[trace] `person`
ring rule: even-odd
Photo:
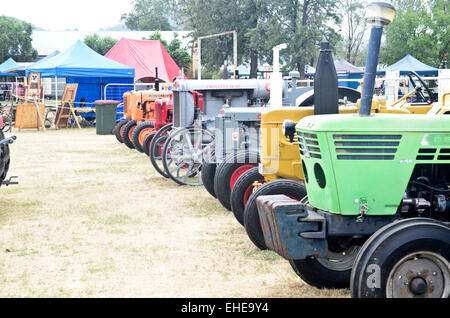
[[[20,96],[24,96],[25,90],[22,84],[19,84],[17,91],[17,95]]]

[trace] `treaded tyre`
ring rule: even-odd
[[[204,163],[202,166],[202,172],[201,176],[202,178],[203,184],[208,193],[214,197],[214,198],[218,198],[217,197],[214,190],[214,180],[216,172],[217,165],[214,163]]]
[[[352,297],[359,298],[448,298],[450,294],[450,227],[436,220],[421,218],[412,218],[393,223],[382,228],[370,237],[362,247],[356,259],[351,276],[351,291]]]
[[[257,166],[260,161],[258,152],[243,150],[236,153],[228,155],[222,163],[217,166],[214,181],[214,191],[218,200],[227,209],[231,211],[231,192],[233,187],[237,180],[244,172]]]
[[[132,138],[131,140],[134,146],[134,148],[140,152],[144,152],[143,145],[143,144],[145,140],[141,134],[148,130],[154,131],[155,122],[144,122],[139,124],[135,127],[135,128],[132,133]]]
[[[124,143],[123,142],[122,134],[124,126],[131,120],[129,119],[127,119],[120,122],[116,125],[114,129],[114,133],[116,137],[116,138],[120,143]],[[48,126],[47,128],[49,128]]]
[[[254,188],[253,184],[256,182],[265,183],[264,177],[258,172],[258,168],[256,167],[247,171],[239,177],[234,186],[231,192],[231,199],[230,199],[232,211],[236,219],[240,224],[244,226],[244,215],[245,207],[252,194],[253,194]]]
[[[169,176],[165,173],[164,168],[162,162],[162,152],[165,143],[173,127],[172,123],[161,128],[152,139],[149,149],[149,154],[150,160],[153,166],[158,173],[164,177],[169,179]]]
[[[218,198],[217,197],[214,191],[214,180],[216,172],[217,165],[215,162],[215,156],[214,151],[212,151],[211,162],[204,162],[202,166],[202,171],[201,175],[203,184],[208,193],[212,195],[214,198]]]
[[[256,202],[256,198],[262,195],[276,195],[283,194],[301,201],[306,195],[306,190],[304,184],[297,181],[280,179],[265,184],[255,191],[248,201],[244,211],[244,225],[247,233],[250,239],[259,249],[263,250],[267,249],[264,239],[264,236],[262,231]]]
[[[137,125],[137,123],[135,120],[131,120],[124,126],[122,134],[122,139],[124,143],[127,147],[131,149],[135,149],[133,144],[132,141],[132,134]]]
[[[0,185],[1,187],[1,183],[5,180],[9,169],[10,163],[10,154],[9,145],[7,144],[3,144],[5,145],[0,146]],[[5,138],[3,131],[0,131],[0,140],[6,139]]]
[[[153,133],[149,135],[148,135],[145,139],[142,147],[145,154],[149,156],[150,146],[151,142],[155,136],[156,134],[157,133]]]
[[[328,256],[321,258],[310,257],[303,260],[290,260],[289,263],[298,276],[303,280],[310,285],[320,289],[348,289],[350,285],[350,280],[352,268],[358,252],[360,248],[359,246],[354,246],[341,253],[335,253],[328,251]]]

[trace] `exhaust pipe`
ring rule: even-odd
[[[155,91],[159,91],[160,89],[160,84],[158,72],[158,67],[155,67]]]
[[[337,75],[329,43],[321,43],[320,49],[320,53],[314,80],[314,111],[315,115],[334,114],[338,114],[338,82]]]
[[[360,116],[370,116],[371,112],[375,82],[382,36],[384,26],[385,26],[392,22],[395,16],[395,7],[386,2],[371,2],[366,9],[366,21],[372,25],[365,71],[360,108],[359,112]]]

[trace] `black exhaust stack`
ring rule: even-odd
[[[155,91],[159,91],[160,89],[160,84],[158,72],[158,67],[155,67]]]
[[[314,111],[315,115],[336,114],[339,112],[338,105],[338,82],[337,75],[329,43],[321,43],[321,48],[314,80]]]

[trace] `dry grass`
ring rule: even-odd
[[[201,187],[196,188],[180,187],[156,174],[147,157],[118,143],[114,136],[97,136],[94,129],[40,132],[32,131],[17,132],[18,140],[11,146],[12,160],[9,175],[20,175],[20,185],[0,188],[0,297],[244,297],[348,297],[348,291],[321,291],[307,285],[296,276],[287,262],[271,252],[259,252],[249,240],[244,230],[226,210]]]

